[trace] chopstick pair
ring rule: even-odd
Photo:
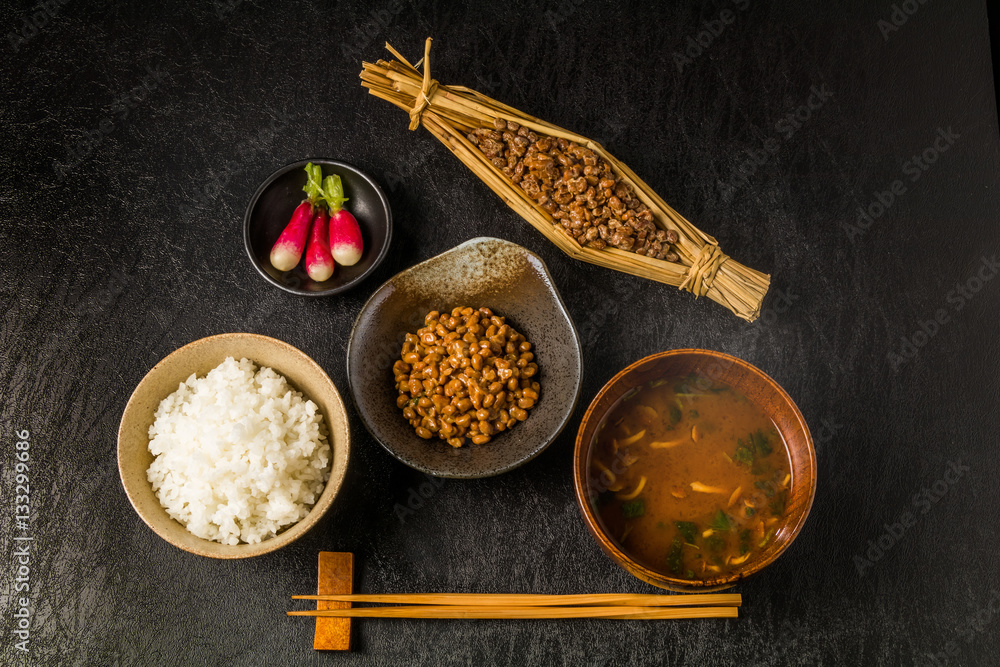
[[[489,619],[544,619],[599,618],[645,620],[737,617],[741,596],[736,594],[654,595],[630,594],[573,594],[569,595],[519,594],[347,594],[341,595],[294,595],[292,599],[305,600],[399,604],[404,606],[292,611],[286,613],[290,616],[360,618]]]

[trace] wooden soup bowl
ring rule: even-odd
[[[600,390],[587,409],[578,431],[573,458],[574,483],[577,502],[587,527],[603,550],[617,563],[632,575],[655,586],[681,592],[708,591],[727,588],[766,567],[785,551],[802,529],[814,499],[817,476],[816,456],[811,435],[803,416],[789,395],[770,377],[747,362],[723,353],[698,349],[680,349],[658,353],[639,360],[618,373]],[[626,393],[651,381],[666,377],[683,377],[693,373],[729,385],[760,407],[773,422],[785,441],[790,460],[792,479],[785,516],[773,540],[757,557],[749,560],[737,571],[702,580],[683,579],[642,565],[625,552],[615,540],[606,533],[592,506],[588,485],[590,451],[601,423],[615,405]]]

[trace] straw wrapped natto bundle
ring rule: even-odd
[[[699,296],[707,296],[749,322],[757,318],[770,281],[769,276],[735,262],[721,251],[716,240],[698,229],[661,199],[647,184],[595,142],[528,115],[466,87],[442,85],[430,77],[430,38],[426,39],[422,73],[387,43],[386,47],[398,60],[363,64],[362,83],[374,95],[392,103],[409,113],[411,131],[423,124],[507,204],[571,257],[678,287]],[[615,216],[606,207],[599,207],[612,229],[604,225],[598,240],[595,228],[587,238],[581,233],[582,213],[586,213],[586,225],[593,225],[594,200],[590,199],[591,213],[582,210],[582,190],[570,190],[563,184],[562,201],[569,201],[566,193],[578,192],[573,228],[565,211],[524,183],[516,184],[510,167],[503,167],[502,144],[488,138],[492,131],[509,125],[530,131],[535,141],[546,136],[580,145],[567,150],[578,156],[586,155],[588,164],[604,170],[601,183],[614,182],[615,192],[629,199],[628,211],[616,197],[604,198],[615,203]],[[513,153],[509,165],[524,154],[524,140],[514,147],[515,136],[509,134],[505,140]],[[587,191],[593,199],[593,186]]]

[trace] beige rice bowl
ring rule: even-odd
[[[170,516],[198,537],[230,545],[259,543],[304,518],[321,494],[330,474],[331,451],[321,413],[316,404],[288,385],[286,379],[268,367],[258,369],[252,361],[229,358],[201,379],[193,374],[158,405],[149,434],[149,449],[155,458],[146,473],[155,494]]]

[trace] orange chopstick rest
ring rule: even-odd
[[[345,552],[320,552],[318,562],[318,576],[317,595],[353,594],[353,554]],[[351,618],[329,618],[317,617],[314,641],[314,650],[332,650],[349,651],[351,646]],[[333,601],[317,601],[317,610],[334,609],[346,609],[351,607],[351,602]]]

